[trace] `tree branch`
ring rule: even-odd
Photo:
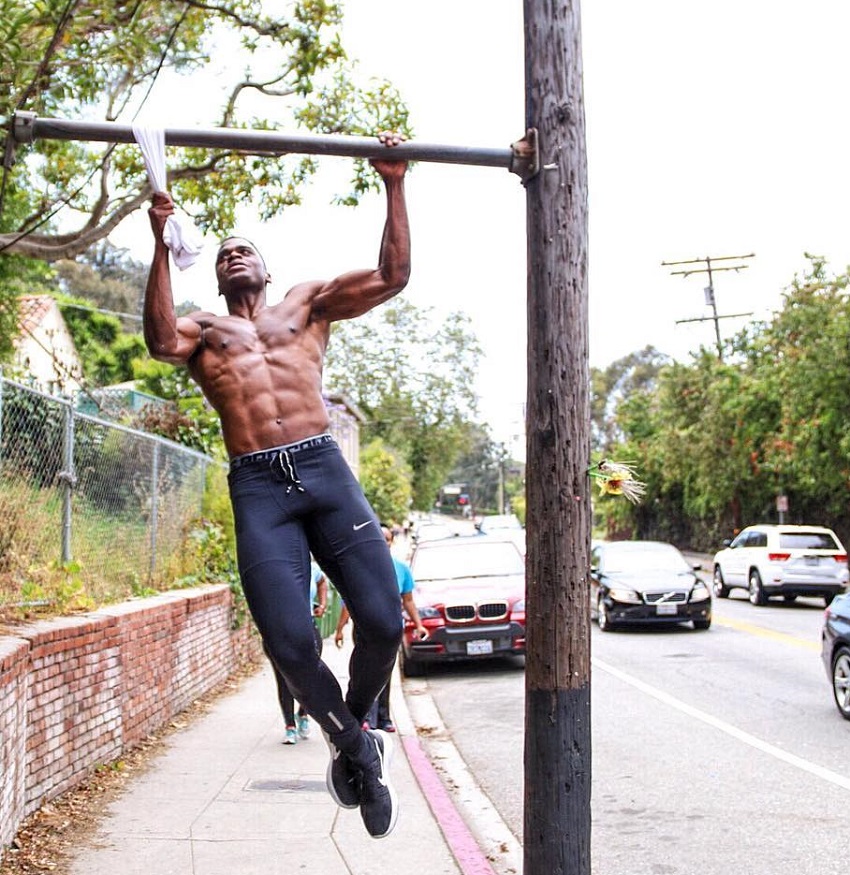
[[[266,82],[254,82],[249,80],[241,82],[235,85],[227,102],[222,119],[222,126],[228,127],[232,125],[235,113],[236,103],[242,91],[249,88],[254,89],[265,95],[285,97],[294,93],[295,89],[291,88],[284,90],[275,90],[269,87],[283,81],[291,70],[287,70],[280,75]]]
[[[39,82],[46,72],[50,61],[63,38],[68,25],[72,23],[75,10],[83,0],[70,0],[60,20],[57,24],[56,29],[35,74],[28,85],[18,99],[16,104],[17,108],[23,107],[32,96]]]
[[[251,29],[261,36],[266,36],[278,39],[282,33],[291,29],[287,23],[277,23],[269,21],[267,25],[261,24],[259,20],[248,19],[244,18],[231,9],[211,3],[200,2],[200,0],[186,0],[188,6],[216,14],[224,19],[229,18],[240,27]]]

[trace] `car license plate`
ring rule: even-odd
[[[820,561],[820,557],[805,557],[805,564],[808,566],[815,566],[819,565]]]
[[[493,644],[491,640],[485,640],[471,640],[466,643],[467,655],[481,655],[492,654],[493,650]]]
[[[656,605],[656,613],[659,615],[673,615],[677,614],[677,605],[672,603],[661,603]]]

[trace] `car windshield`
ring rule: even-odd
[[[490,531],[500,529],[522,529],[522,526],[518,518],[514,515],[496,515],[482,518],[480,525],[481,529]]]
[[[456,578],[498,576],[516,574],[524,574],[524,560],[514,544],[498,541],[486,541],[482,538],[477,544],[460,545],[455,540],[446,545],[430,546],[417,550],[412,563],[413,576],[418,584],[427,581],[448,580]]]
[[[780,532],[779,541],[780,547],[786,549],[816,549],[837,550],[838,547],[834,539],[829,533],[817,532]]]
[[[603,555],[604,572],[609,574],[664,571],[675,573],[688,573],[690,568],[681,553],[671,545],[625,544],[607,547]]]

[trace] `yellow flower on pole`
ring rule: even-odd
[[[639,503],[645,492],[646,487],[644,483],[636,478],[633,463],[617,462],[604,459],[589,469],[589,475],[598,481],[601,494],[622,495],[635,504]]]

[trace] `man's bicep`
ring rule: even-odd
[[[354,318],[364,314],[393,296],[399,290],[388,285],[378,269],[351,271],[321,285],[314,290],[311,301],[313,312],[330,321]]]
[[[175,364],[185,364],[197,351],[202,343],[203,331],[201,324],[189,317],[178,317],[175,326],[176,331],[173,341],[161,350],[159,354],[153,357]]]

